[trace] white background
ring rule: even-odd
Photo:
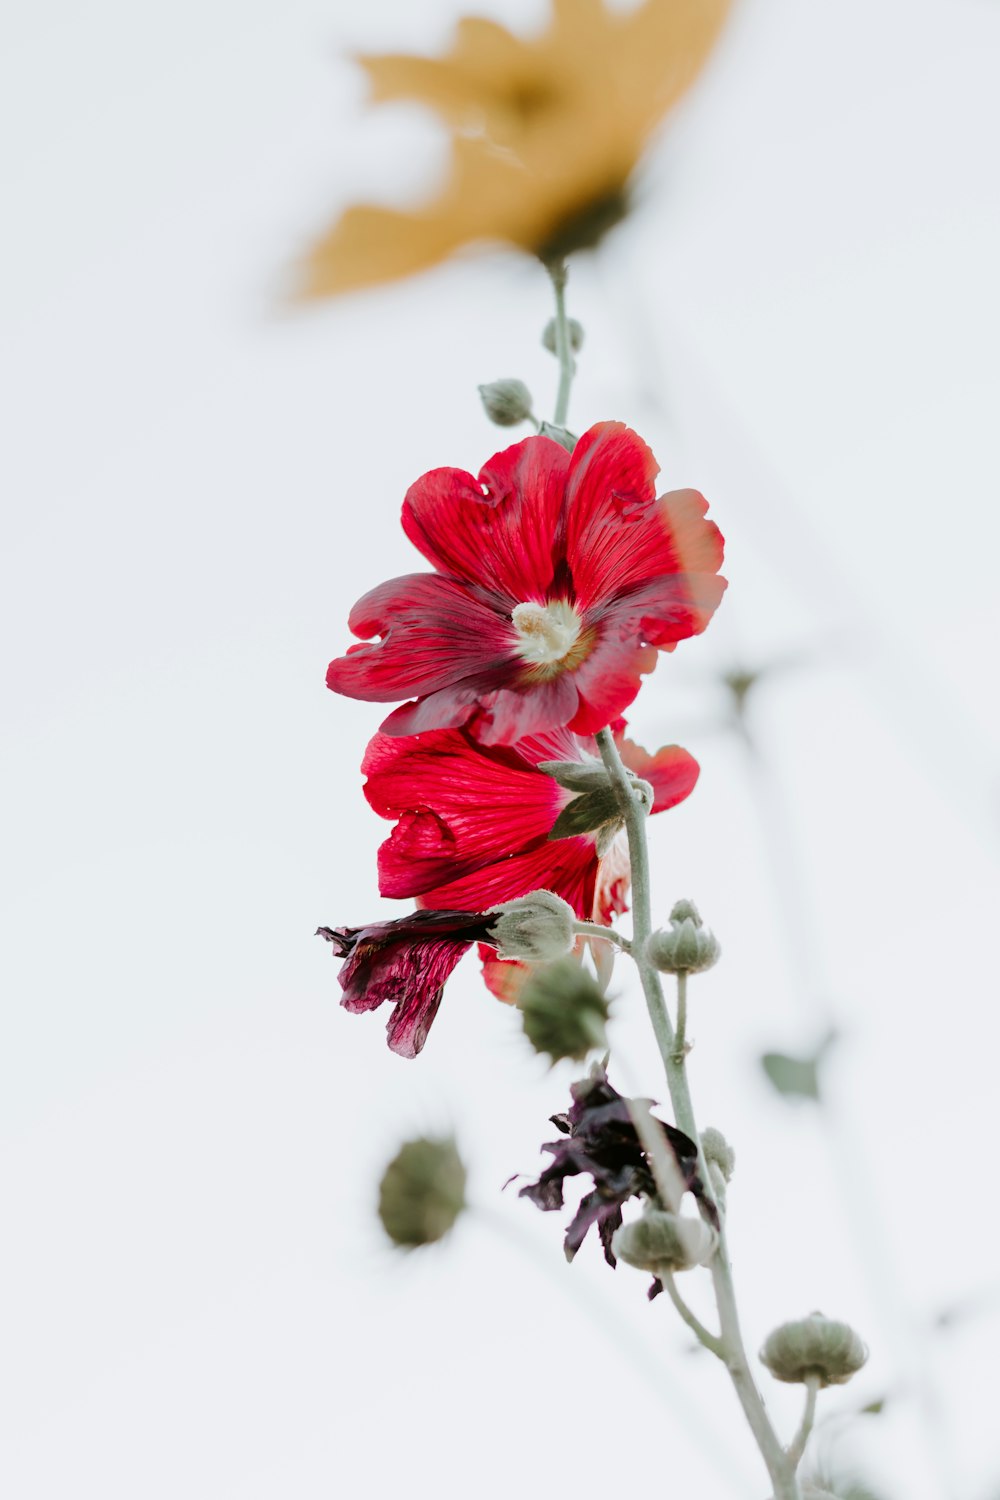
[[[349,48],[441,47],[459,10],[452,0],[349,7],[335,0],[24,1],[9,5],[4,65],[4,554],[3,993],[2,1486],[11,1500],[539,1495],[620,1492],[763,1500],[767,1485],[724,1378],[635,1273],[609,1273],[591,1245],[566,1269],[560,1220],[499,1189],[511,1172],[534,1173],[574,1070],[544,1071],[466,961],[417,1064],[388,1054],[380,1017],[348,1017],[317,924],[362,922],[392,907],[376,898],[374,852],[386,830],[362,801],[357,765],[380,710],[329,696],[323,670],[347,643],[346,610],[361,590],[416,563],[395,522],[405,486],[435,464],[478,466],[504,442],[478,410],[477,382],[517,373],[550,405],[556,369],[537,339],[551,308],[544,276],[520,258],[488,255],[340,305],[290,315],[281,302],[297,252],[340,206],[361,196],[418,196],[433,180],[441,140],[414,110],[365,115]],[[680,739],[704,764],[696,796],[652,826],[658,904],[692,895],[722,939],[725,960],[694,991],[692,1080],[701,1122],[722,1126],[739,1151],[730,1204],[734,1258],[751,1350],[777,1320],[816,1308],[853,1320],[873,1347],[869,1369],[823,1408],[841,1412],[888,1394],[885,1415],[825,1429],[824,1454],[862,1468],[890,1500],[993,1499],[1000,1481],[995,1421],[998,784],[996,549],[1000,225],[996,209],[1000,9],[989,0],[744,0],[708,73],[650,159],[643,210],[571,282],[571,310],[588,328],[570,422],[626,418],[654,444],[667,485],[703,488],[728,539],[729,597],[707,636],[663,661],[632,718],[647,745]],[[377,1172],[403,1137],[425,1128],[457,1130],[480,1208],[440,1251],[399,1261],[384,1248],[372,1211]],[[826,1077],[835,1129],[769,1093],[754,1059],[766,1047],[808,1048],[833,1014],[843,1035]],[[728,668],[777,663],[752,704],[773,800],[761,809],[716,681]],[[613,1039],[638,1087],[664,1096],[638,999],[622,971]],[[767,1384],[777,1420],[790,1433],[799,1395]],[[537,24],[538,3],[483,5],[515,25]],[[945,1335],[928,1325],[957,1304],[969,1313]]]

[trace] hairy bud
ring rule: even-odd
[[[782,1324],[769,1335],[760,1352],[760,1359],[776,1379],[789,1383],[802,1383],[811,1378],[816,1378],[821,1386],[846,1383],[867,1361],[868,1351],[860,1337],[848,1324],[828,1319],[816,1311],[807,1318]]]
[[[735,1152],[718,1129],[709,1127],[701,1132],[701,1141],[704,1154],[709,1165],[717,1165],[725,1182],[731,1181],[735,1163]]]
[[[570,953],[575,940],[575,915],[573,909],[563,898],[546,890],[537,890],[525,896],[505,903],[494,909],[489,934],[497,946],[498,956],[503,959],[517,959],[532,962],[548,962]]]
[[[568,332],[570,345],[573,352],[578,352],[582,347],[584,340],[584,329],[577,319],[568,318]],[[553,317],[546,325],[542,334],[542,344],[550,353],[557,354],[556,321]]]
[[[721,952],[720,945],[710,930],[705,927],[694,903],[683,900],[676,902],[670,913],[670,929],[658,929],[649,938],[646,951],[649,959],[659,971],[671,973],[699,973],[716,964]]]
[[[623,1225],[615,1232],[612,1242],[613,1253],[628,1264],[657,1276],[707,1263],[715,1252],[717,1241],[716,1231],[702,1219],[674,1214],[647,1206],[639,1219]]]
[[[605,1027],[609,1014],[607,1001],[601,989],[591,975],[572,959],[564,958],[558,962],[532,972],[521,988],[517,1002],[521,1012],[524,1032],[536,1052],[547,1055],[555,1062],[567,1058],[581,1062],[591,1050],[607,1046]]]
[[[438,1241],[448,1233],[465,1206],[466,1171],[452,1139],[418,1138],[405,1144],[385,1169],[379,1187],[378,1214],[386,1233],[394,1244],[402,1248],[413,1248]]]
[[[532,413],[532,399],[530,391],[523,382],[515,378],[498,380],[478,387],[483,406],[491,421],[500,426],[512,426],[528,419]]]

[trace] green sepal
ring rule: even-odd
[[[618,803],[614,790],[608,785],[575,796],[561,811],[548,836],[549,840],[554,840],[594,832],[611,823],[623,826]]]

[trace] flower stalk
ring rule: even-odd
[[[805,1406],[799,1427],[787,1451],[788,1460],[793,1469],[797,1467],[802,1458],[814,1424],[816,1406],[820,1383],[818,1376],[809,1376],[806,1381],[806,1399]]]
[[[598,923],[586,921],[576,921],[573,930],[578,935],[603,939],[613,943],[626,953],[630,953],[632,948],[631,941],[611,927]]]
[[[671,1021],[658,973],[645,952],[652,929],[649,863],[645,829],[646,810],[634,793],[610,729],[603,729],[595,739],[618,796],[628,840],[633,892],[633,934],[631,955],[639,973],[650,1019],[661,1055],[677,1124],[697,1145],[699,1167],[708,1200],[716,1201],[697,1127],[686,1070],[686,1048],[677,1044],[678,1034],[683,1041],[680,1011],[676,1031]],[[772,1482],[774,1500],[801,1500],[792,1457],[782,1446],[769,1419],[751,1370],[742,1337],[728,1248],[724,1211],[720,1212],[719,1245],[710,1267],[720,1326],[719,1340],[706,1344],[725,1365]]]
[[[567,419],[571,386],[575,371],[575,361],[573,357],[566,307],[565,290],[568,277],[568,270],[565,260],[556,260],[548,263],[547,268],[555,293],[555,349],[560,371],[553,421],[555,426],[564,427]]]

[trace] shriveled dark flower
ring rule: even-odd
[[[346,958],[338,977],[344,992],[341,1004],[354,1014],[373,1010],[388,1001],[394,1008],[387,1024],[388,1045],[395,1053],[412,1059],[421,1051],[441,1001],[445,982],[472,943],[489,941],[490,914],[445,910],[420,910],[401,918],[356,928],[318,928],[316,933],[332,944],[336,956]]]
[[[519,1195],[530,1199],[538,1208],[547,1211],[563,1208],[565,1178],[580,1175],[591,1176],[594,1186],[583,1198],[565,1234],[564,1247],[567,1259],[572,1260],[591,1227],[596,1226],[609,1266],[617,1264],[611,1241],[622,1222],[622,1205],[633,1197],[656,1198],[655,1177],[628,1110],[631,1103],[648,1107],[652,1101],[626,1099],[610,1084],[604,1067],[596,1064],[588,1077],[571,1086],[573,1104],[568,1112],[550,1117],[564,1138],[541,1146],[553,1159],[536,1181],[522,1187]],[[680,1129],[651,1117],[663,1131],[665,1143],[675,1158],[687,1188],[697,1197],[714,1226],[718,1227],[716,1209],[706,1197],[697,1169],[697,1146]],[[650,1296],[662,1288],[655,1281]]]

